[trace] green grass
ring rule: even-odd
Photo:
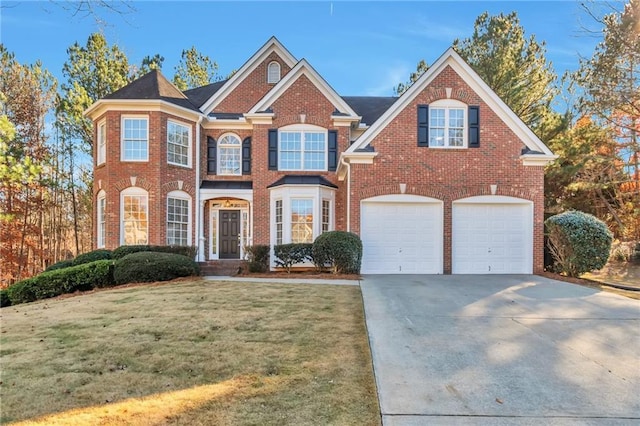
[[[2,423],[24,420],[23,424],[212,424],[269,425],[296,424],[374,425],[381,423],[364,323],[360,291],[357,286],[227,283],[195,280],[104,291],[63,299],[49,300],[1,309],[2,331],[0,337],[2,380],[0,387]]]

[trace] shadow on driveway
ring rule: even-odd
[[[588,288],[531,275],[485,276],[392,276],[365,276],[361,284],[383,421],[384,425],[470,424],[640,424],[640,301]]]

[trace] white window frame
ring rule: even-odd
[[[278,170],[287,171],[328,171],[328,133],[327,129],[313,125],[303,125],[297,124],[295,125],[286,126],[278,129]],[[324,135],[324,168],[305,168],[305,160],[304,156],[305,152],[305,133],[318,133]],[[281,138],[282,133],[300,133],[300,168],[284,168],[282,156],[283,151],[282,147]]]
[[[150,145],[149,140],[150,137],[149,132],[149,115],[123,115],[121,118],[121,161],[126,162],[148,162],[149,158],[149,149]],[[126,159],[125,142],[125,124],[127,120],[146,120],[146,157],[138,159]]]
[[[167,245],[179,245],[170,243],[169,238],[169,200],[171,199],[183,201],[187,201],[187,214],[186,231],[187,235],[186,242],[185,246],[192,246],[192,207],[191,196],[187,193],[183,191],[176,190],[168,193],[166,199],[166,220],[165,237]],[[171,222],[178,223],[182,223],[173,221]]]
[[[97,144],[96,165],[103,165],[106,161],[106,120],[103,120],[98,123],[97,130]]]
[[[167,119],[167,129],[166,133],[167,141],[167,160],[168,164],[182,167],[191,168],[192,166],[192,160],[191,162],[192,154],[191,147],[192,145],[191,126],[185,123],[174,120]],[[169,130],[170,126],[176,126],[184,128],[187,130],[186,163],[177,162],[169,160],[169,149],[170,145],[174,145],[180,147],[185,147],[185,145],[180,144],[173,142],[169,141]]]
[[[106,245],[106,194],[104,190],[100,190],[97,195],[96,210],[96,219],[97,227],[96,244],[97,248],[104,248]]]
[[[241,238],[240,251],[240,259],[245,259],[246,254],[245,247],[252,244],[252,202],[247,199],[237,197],[237,201],[233,201],[231,206],[225,207],[224,203],[222,199],[217,199],[209,200],[209,207],[210,211],[209,216],[209,260],[215,260],[219,259],[220,248],[219,245],[219,224],[220,211],[229,210],[239,210],[241,218],[240,223],[240,234]]]
[[[149,195],[147,191],[142,188],[138,187],[129,187],[122,191],[120,195],[120,245],[126,245],[149,244],[149,224],[150,220],[149,215]],[[140,196],[146,198],[146,220],[147,224],[145,232],[146,232],[146,242],[141,243],[137,241],[131,244],[127,244],[125,241],[125,203],[124,201],[126,196]]]
[[[233,133],[225,133],[218,138],[216,157],[216,167],[217,175],[226,176],[242,176],[242,142],[241,138],[237,135]],[[227,149],[237,149],[238,153],[238,168],[236,173],[221,172],[223,171],[222,163],[222,148]],[[233,137],[240,143],[236,144],[229,144],[223,143],[223,140],[228,137]]]
[[[428,133],[429,148],[442,149],[464,149],[468,147],[468,133],[469,129],[468,118],[468,105],[460,101],[452,99],[442,99],[429,104],[429,135]],[[458,146],[450,145],[449,130],[451,130],[450,125],[450,112],[453,110],[461,110],[463,114],[462,138],[463,142],[462,146]],[[437,109],[440,110],[444,110],[444,145],[434,145],[432,142],[432,133],[433,127],[431,121],[433,112]]]
[[[281,79],[281,68],[280,64],[276,61],[273,61],[268,64],[267,71],[267,83],[270,84],[274,84],[278,83]]]

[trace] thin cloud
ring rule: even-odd
[[[388,68],[381,68],[376,72],[368,73],[374,76],[382,74],[382,78],[375,77],[375,81],[379,82],[374,86],[365,89],[365,96],[393,96],[393,90],[398,84],[407,80],[410,73],[411,67],[407,64],[399,64]]]

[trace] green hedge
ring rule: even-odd
[[[112,251],[104,249],[100,249],[92,251],[82,254],[78,255],[73,261],[74,266],[97,261],[98,260],[108,260],[112,259]]]
[[[156,252],[177,254],[185,256],[191,259],[195,258],[197,251],[197,247],[193,246],[164,246],[142,245],[127,245],[125,246],[121,246],[115,249],[112,254],[112,258],[116,260],[124,257],[130,254],[141,252]]]
[[[9,298],[8,291],[7,289],[3,289],[1,290],[0,291],[0,308],[3,307],[11,306],[11,302]]]
[[[283,244],[274,246],[275,264],[280,267],[284,267],[288,273],[290,273],[291,267],[296,264],[302,263],[308,260],[312,261],[312,244],[308,243],[293,243],[291,244]]]
[[[70,259],[68,260],[63,260],[58,262],[51,265],[45,269],[45,272],[62,269],[70,267],[74,265],[73,260],[74,259]]]
[[[266,245],[252,245],[245,248],[248,258],[248,268],[249,272],[266,272],[269,267],[268,263],[269,259],[270,246]]]
[[[100,260],[93,262],[83,264],[62,269],[45,272],[37,276],[26,279],[14,284],[7,289],[8,298],[12,305],[30,302],[41,299],[50,298],[63,294],[89,290],[100,287],[105,287],[113,285],[112,270],[112,260]]]
[[[322,234],[314,241],[312,249],[312,255],[313,261],[317,268],[321,269],[329,266],[334,273],[358,274],[360,271],[362,256],[362,243],[359,237],[355,234],[349,232],[339,231],[330,231]]]
[[[117,260],[114,267],[114,279],[116,284],[123,284],[133,282],[143,282],[166,281],[176,278],[195,275],[199,275],[199,269],[197,263],[191,258],[179,254],[156,252],[143,251],[129,254]]]

